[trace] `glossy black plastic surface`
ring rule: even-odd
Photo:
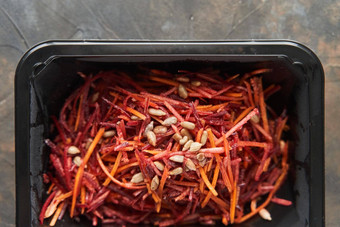
[[[27,52],[18,64],[15,81],[15,115],[16,131],[15,135],[16,155],[16,220],[17,226],[38,226],[38,218],[46,188],[42,182],[42,174],[47,163],[47,156],[48,150],[43,141],[49,137],[49,116],[53,114],[57,115],[61,106],[66,98],[80,82],[76,72],[94,73],[100,70],[124,67],[134,68],[138,64],[143,64],[165,69],[215,67],[231,72],[244,72],[264,67],[273,68],[273,73],[262,78],[265,84],[275,83],[282,85],[282,90],[270,99],[270,103],[278,113],[285,107],[289,110],[291,132],[287,136],[293,146],[290,151],[292,163],[288,178],[278,195],[293,201],[293,205],[289,208],[273,204],[269,206],[273,221],[267,222],[255,217],[240,226],[324,226],[324,76],[322,67],[318,59],[309,49],[302,45],[291,41],[242,41],[220,42],[140,42],[110,41],[51,41],[37,45]],[[71,220],[65,214],[65,220],[58,222],[57,226],[79,226],[79,224]],[[85,219],[81,221],[81,226],[90,226],[90,222]]]

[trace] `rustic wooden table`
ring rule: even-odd
[[[147,1],[121,0],[112,2],[108,0],[99,1],[81,0],[70,1],[64,0],[59,1],[17,0],[9,1],[3,0],[0,4],[0,157],[0,226],[15,226],[15,202],[14,121],[14,77],[16,65],[24,52],[35,44],[48,39],[142,39],[153,40],[157,39],[176,40],[214,40],[237,39],[293,39],[305,44],[315,51],[322,61],[326,75],[325,80],[325,102],[326,108],[325,117],[326,147],[325,151],[326,197],[326,226],[340,226],[340,217],[338,213],[340,209],[340,168],[338,162],[340,155],[338,151],[340,134],[337,129],[340,125],[338,118],[340,94],[340,41],[340,1],[332,0],[319,1],[315,0],[275,1],[260,0],[248,1],[230,1],[218,0],[214,1],[194,0],[177,1],[173,0],[163,1]]]

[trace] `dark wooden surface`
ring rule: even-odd
[[[326,75],[325,81],[325,99],[326,109],[325,116],[326,148],[325,152],[326,176],[326,226],[340,226],[340,195],[340,172],[339,131],[340,123],[339,119],[340,81],[340,10],[340,1],[322,0],[268,1],[264,0],[244,1],[219,0],[213,1],[172,0],[156,1],[136,1],[132,0],[108,1],[72,0],[50,1],[0,0],[0,174],[0,226],[15,226],[15,184],[14,175],[15,171],[14,154],[14,77],[16,65],[24,52],[35,44],[48,39],[128,39],[205,40],[246,39],[293,39],[305,44],[315,51],[322,61]]]

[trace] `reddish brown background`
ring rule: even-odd
[[[272,1],[266,0],[242,1],[220,0],[212,1],[198,0],[137,1],[131,0],[108,1],[72,0],[49,1],[1,0],[0,5],[0,173],[0,226],[15,226],[15,199],[14,126],[14,77],[16,65],[24,52],[35,44],[48,39],[126,39],[209,40],[242,39],[293,39],[305,44],[315,51],[322,61],[326,75],[325,80],[325,102],[326,108],[325,117],[326,147],[325,151],[326,177],[326,226],[340,226],[340,195],[340,154],[338,150],[340,143],[340,134],[338,129],[340,125],[339,115],[340,85],[340,1],[325,0],[321,1],[317,0]]]

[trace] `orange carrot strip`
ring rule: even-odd
[[[149,79],[155,81],[165,84],[173,86],[177,86],[180,84],[177,82],[172,80],[164,79],[166,78],[161,78],[153,76],[150,76]]]
[[[50,194],[52,190],[55,185],[56,184],[52,183],[49,188],[47,192],[47,194]]]
[[[114,177],[114,175],[116,172],[120,163],[121,158],[122,156],[122,152],[120,151],[117,156],[115,163],[110,173],[111,176]],[[110,182],[110,178],[108,177],[103,184],[103,186],[107,186]]]
[[[211,191],[213,195],[217,196],[218,194],[214,187],[212,185],[209,181],[207,176],[202,167],[201,168],[200,166],[199,171],[204,182],[209,189]]]
[[[85,155],[81,164],[78,169],[75,179],[73,191],[72,203],[70,213],[70,217],[72,218],[74,214],[75,204],[76,206],[76,200],[80,190],[82,177],[83,177],[84,169],[96,146],[105,131],[105,128],[100,128],[90,146],[88,149],[87,153]]]
[[[105,156],[105,154],[100,158],[103,160],[107,162],[115,162],[116,161],[116,157],[111,156],[107,155],[109,156]]]
[[[86,195],[85,187],[83,185],[81,188],[81,204],[84,205],[85,205]],[[86,207],[82,207],[81,210],[81,214],[84,214],[85,208]]]
[[[163,124],[163,120],[162,120],[158,117],[151,115],[149,116],[154,119],[161,124]]]
[[[244,95],[241,93],[229,92],[231,93],[226,93],[225,96],[234,97],[241,97]]]
[[[221,207],[226,208],[228,207],[228,204],[221,199],[213,195],[211,195],[211,199],[217,204]],[[206,194],[207,194],[207,192],[203,193]]]
[[[215,168],[212,182],[212,187],[215,188],[217,183],[217,181],[219,174],[220,167],[218,161],[217,164]],[[212,193],[210,190],[209,192],[204,200],[201,205],[202,208],[204,208],[209,201],[211,197]]]
[[[62,194],[56,198],[56,200],[60,200],[61,201],[72,196],[73,191],[69,191],[69,192]]]
[[[143,114],[132,108],[128,107],[126,107],[126,111],[127,111],[140,118],[143,120],[147,119],[145,118],[147,117]]]
[[[62,202],[58,207],[49,225],[52,226],[54,226],[56,224],[56,220],[57,221],[60,214],[65,204],[65,202]]]
[[[211,128],[209,128],[206,130],[208,134],[208,138],[212,148],[216,147],[215,143],[214,134],[212,132]]]
[[[74,131],[77,131],[80,119],[80,115],[82,103],[83,95],[80,96],[78,111],[77,112],[77,116],[75,124]]]
[[[171,105],[166,101],[164,101],[165,106],[169,109],[169,110],[179,121],[183,122],[184,120],[184,119]]]
[[[230,207],[230,223],[233,224],[234,222],[235,212],[237,203],[236,205],[237,190],[236,187],[236,182],[235,180],[234,187],[231,198],[229,199],[231,200],[230,203],[231,204]]]
[[[240,74],[236,74],[236,75],[230,77],[225,81],[229,82],[235,79],[240,76]]]
[[[237,123],[247,115],[253,108],[254,107],[250,107],[246,109],[235,119],[236,120],[232,123],[235,125]]]
[[[131,167],[137,166],[140,164],[137,162],[134,162],[130,163],[124,166],[120,167],[117,169],[116,173],[119,173],[125,170],[126,169],[130,168]]]
[[[143,152],[146,152],[150,154],[155,155],[160,153],[164,151],[165,150],[143,150]]]
[[[205,129],[201,128],[197,133],[196,138],[196,142],[200,142],[202,134],[203,134],[203,130]]]
[[[267,115],[266,108],[266,104],[264,98],[263,90],[262,85],[262,80],[261,78],[257,81],[259,81],[258,85],[259,87],[259,103],[261,115],[263,126],[264,130],[268,133],[269,133],[269,128]]]
[[[200,180],[200,183],[199,188],[201,193],[205,192],[204,191],[204,182],[201,178]]]
[[[261,148],[267,147],[268,144],[264,142],[248,141],[238,141],[237,144],[238,146],[243,147],[247,146],[252,147],[263,147]]]
[[[266,172],[268,169],[269,165],[271,161],[271,157],[270,157],[266,159],[263,167],[263,172]]]
[[[212,107],[214,106],[210,104],[208,105],[199,105],[195,108],[198,110],[202,110],[207,109]]]
[[[210,171],[212,167],[213,159],[212,159],[208,162],[207,169],[205,172],[206,174],[206,172],[210,172]]]
[[[271,90],[277,86],[274,84],[272,84],[266,88],[263,92],[265,94],[269,92]]]
[[[156,205],[156,209],[157,213],[159,213],[161,208],[161,204],[163,192],[163,189],[166,182],[166,180],[168,176],[168,168],[169,167],[165,166],[162,177],[161,178],[160,185],[159,183],[158,193],[160,198],[160,202]]]
[[[177,142],[176,142],[173,147],[172,152],[176,152],[179,151],[181,145]]]
[[[285,142],[284,147],[282,153],[282,158],[281,165],[284,167],[286,165],[288,157],[288,144],[289,143]]]

